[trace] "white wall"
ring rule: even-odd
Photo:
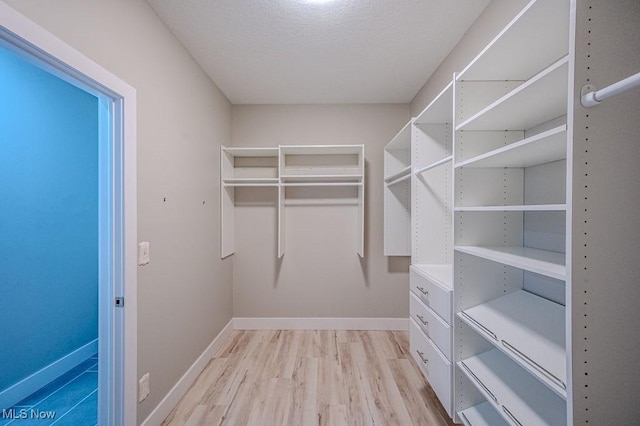
[[[417,116],[452,79],[453,72],[459,72],[497,35],[530,0],[493,0],[476,20],[451,52],[443,61],[412,100],[411,105],[411,116]]]
[[[138,218],[139,240],[151,241],[151,264],[139,270],[138,345],[138,376],[150,371],[151,396],[138,407],[138,422],[143,421],[232,317],[232,260],[219,261],[219,145],[230,143],[231,105],[143,0],[86,1],[82,0],[7,0],[8,3],[137,89],[138,101]]]
[[[388,258],[383,256],[383,147],[409,119],[409,106],[405,104],[378,105],[239,105],[233,107],[233,146],[277,146],[281,144],[365,144],[366,170],[365,257],[362,261],[356,253],[355,238],[356,210],[354,206],[336,205],[350,202],[351,189],[297,189],[289,194],[286,210],[286,253],[281,261],[277,260],[275,189],[239,189],[236,193],[234,276],[234,317],[335,317],[406,318],[408,314],[408,258]]]

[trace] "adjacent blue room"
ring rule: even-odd
[[[37,424],[97,424],[98,344],[98,98],[27,62],[11,52],[0,48],[0,369],[0,424],[31,424],[33,413],[53,413],[53,419],[37,420]]]

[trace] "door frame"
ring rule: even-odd
[[[98,412],[100,425],[137,425],[137,261],[136,126],[136,93],[135,89],[52,34],[4,3],[0,0],[0,43],[24,59],[99,98],[99,212],[100,216],[99,245],[100,249],[99,266],[99,355],[100,359]],[[124,306],[115,308],[115,297],[124,297]]]

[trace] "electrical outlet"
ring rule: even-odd
[[[139,381],[139,402],[141,402],[145,400],[149,394],[150,393],[149,380],[149,373],[145,373]]]
[[[140,242],[138,245],[138,265],[142,266],[147,265],[150,261],[149,242]]]

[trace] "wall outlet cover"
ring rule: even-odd
[[[149,373],[145,373],[139,381],[139,402],[141,402],[145,400],[149,394],[150,393],[149,380]]]
[[[138,245],[138,265],[141,266],[147,265],[150,261],[150,259],[149,242],[140,242]]]

